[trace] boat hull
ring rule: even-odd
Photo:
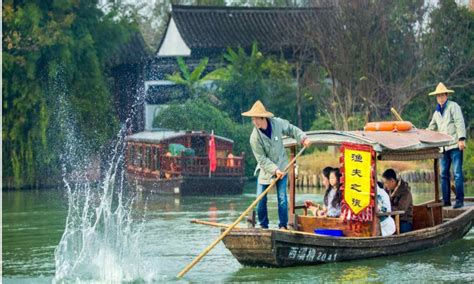
[[[306,233],[276,230],[248,229],[234,229],[223,240],[224,244],[241,264],[251,266],[261,266],[284,267],[299,265],[312,265],[331,262],[348,261],[367,258],[393,255],[422,250],[439,246],[461,238],[469,232],[473,225],[474,215],[474,208],[470,207],[456,217],[436,226],[399,235],[380,237],[348,238],[330,237]]]

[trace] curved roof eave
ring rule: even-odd
[[[392,151],[415,151],[428,149],[432,149],[449,145],[452,141],[452,137],[447,135],[427,130],[414,130],[407,132],[377,132],[355,131],[346,131],[325,130],[321,131],[311,131],[305,132],[312,143],[322,145],[340,145],[343,143],[354,143],[372,146],[376,152]],[[297,144],[296,140],[292,138],[286,137],[282,140],[286,148]]]

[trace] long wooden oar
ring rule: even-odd
[[[193,220],[191,220],[190,223],[197,224],[205,225],[209,226],[222,228],[226,228],[230,226],[230,224],[225,224],[213,222],[206,221],[195,219]],[[237,226],[236,228],[238,228]]]
[[[220,228],[227,228],[232,225],[228,224],[225,224],[212,222],[200,220],[194,219],[196,220],[191,220],[190,222],[194,224],[206,225],[208,226]],[[293,231],[281,229],[271,229],[272,231],[276,231],[283,232],[288,234],[307,235],[316,236],[314,235],[316,234],[312,233],[297,231]],[[241,229],[241,227],[237,227],[237,226],[233,228],[236,229]]]
[[[272,182],[252,203],[237,219],[237,220],[228,227],[219,237],[200,254],[188,265],[176,276],[180,279],[183,276],[208,253],[231,231],[235,227],[236,227],[258,203],[276,184],[278,180],[276,177]],[[288,164],[283,171],[285,174],[289,168],[304,151],[307,147],[303,147],[298,153]]]

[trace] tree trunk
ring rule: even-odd
[[[295,67],[296,65],[296,94],[297,114],[297,123],[299,128],[302,129],[302,121],[301,108],[302,110],[301,101],[300,83],[300,79],[301,73],[300,75],[301,64],[300,62],[296,62]]]

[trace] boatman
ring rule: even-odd
[[[311,144],[309,140],[303,131],[286,120],[275,117],[272,113],[267,111],[262,102],[256,101],[249,111],[242,113],[243,116],[251,117],[254,128],[250,137],[250,144],[254,155],[258,163],[255,171],[255,175],[259,170],[257,186],[257,196],[261,194],[270,184],[273,177],[277,178],[277,192],[279,223],[279,229],[287,229],[288,220],[287,197],[286,193],[287,185],[287,177],[283,171],[289,162],[285,150],[282,139],[284,135],[292,137],[307,147]],[[261,227],[267,229],[269,225],[269,221],[267,211],[267,197],[265,196],[257,206],[258,219]]]
[[[430,123],[427,129],[450,135],[453,139],[452,143],[448,146],[442,147],[443,155],[441,161],[441,178],[444,206],[451,206],[450,187],[450,170],[451,164],[453,165],[456,193],[456,201],[453,207],[454,209],[463,207],[464,199],[464,180],[462,167],[463,161],[463,152],[465,148],[466,129],[464,120],[460,106],[455,102],[448,100],[448,95],[455,91],[447,89],[443,83],[439,83],[434,91],[428,94],[431,96],[436,96],[437,102],[437,106]]]

